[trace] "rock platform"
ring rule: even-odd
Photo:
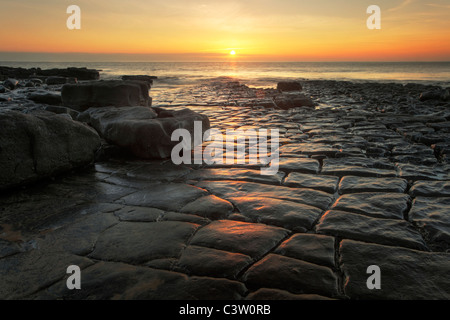
[[[94,167],[64,175],[26,188],[3,193],[0,198],[0,299],[119,299],[208,300],[411,299],[450,300],[450,167],[447,163],[450,143],[450,109],[447,102],[435,100],[419,101],[420,93],[431,89],[421,85],[366,84],[326,81],[303,81],[303,90],[318,106],[283,110],[274,107],[275,89],[257,89],[223,79],[200,86],[185,87],[153,95],[154,106],[175,110],[187,108],[207,116],[212,127],[222,131],[227,129],[276,128],[281,133],[279,173],[274,176],[261,176],[258,164],[175,165],[169,160],[141,160],[126,158],[113,158],[96,162]],[[71,265],[80,266],[82,275],[82,290],[69,291],[66,286],[66,268]],[[369,290],[367,268],[375,264],[381,268],[381,290]]]

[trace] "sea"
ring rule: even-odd
[[[0,61],[0,66],[22,67],[26,68],[39,67],[43,69],[74,67],[85,67],[100,70],[101,79],[116,79],[123,75],[148,75],[157,76],[158,80],[154,85],[167,88],[188,85],[193,85],[213,79],[225,77],[253,87],[274,87],[279,81],[288,80],[339,80],[361,82],[377,82],[416,83],[429,84],[450,87],[450,61],[446,62],[241,62],[237,61],[219,62],[4,62]]]

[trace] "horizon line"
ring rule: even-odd
[[[339,57],[295,57],[295,55],[269,55],[241,54],[234,56],[230,56],[220,53],[197,53],[193,52],[175,53],[116,53],[74,52],[15,51],[14,51],[0,51],[0,62],[18,63],[23,62],[48,63],[77,63],[90,62],[88,63],[100,62],[121,63],[125,62],[142,63],[163,63],[168,62],[175,63],[182,62],[186,63],[209,62],[217,63],[222,62],[228,63],[232,62],[263,63],[269,62],[278,63],[333,63],[344,62],[374,63],[435,63],[450,62],[450,56],[422,57],[387,57],[383,59],[382,57],[349,57],[351,58]]]
[[[124,60],[104,61],[90,61],[86,60],[82,61],[49,61],[39,60],[35,61],[29,60],[0,60],[0,64],[4,62],[7,63],[55,63],[53,64],[62,63],[450,63],[450,60],[330,60],[304,61],[298,60],[286,61],[278,60],[256,61],[219,60],[215,61],[211,60],[173,61],[161,61],[157,60],[153,61],[128,61]]]

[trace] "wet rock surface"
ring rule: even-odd
[[[329,81],[301,81],[302,93],[314,103],[309,107],[297,106],[284,110],[275,104],[278,96],[298,93],[281,93],[275,88],[253,88],[226,78],[220,78],[202,85],[155,91],[152,95],[155,108],[146,110],[149,120],[173,118],[173,114],[187,108],[209,119],[211,127],[223,132],[228,129],[279,129],[279,150],[281,155],[278,173],[273,176],[262,176],[260,169],[267,164],[218,163],[175,166],[169,159],[148,160],[127,156],[108,157],[81,171],[65,173],[18,190],[6,190],[0,196],[0,299],[263,299],[302,300],[344,299],[449,299],[450,246],[449,199],[450,168],[448,162],[450,111],[442,99],[419,99],[421,93],[437,91],[432,87],[414,84],[407,85]],[[48,109],[65,121],[86,127],[79,122],[77,110],[49,105],[49,101],[29,99],[31,93],[49,90],[46,84],[37,82],[42,88],[20,86],[24,79],[17,72],[7,78],[18,77],[17,89],[5,88],[0,108],[1,112],[16,112],[22,115]],[[85,114],[92,126],[101,132],[112,122],[123,123],[137,105],[120,113],[111,107],[111,118],[92,109]],[[82,271],[82,291],[69,291],[66,286],[68,265],[79,265]],[[369,290],[367,269],[371,264],[381,267],[381,290]],[[11,165],[11,156],[7,156],[1,166]],[[1,142],[0,157],[5,156],[5,144]],[[61,87],[53,86],[51,92],[59,92]],[[19,164],[29,167],[26,159]],[[52,76],[71,77],[64,73]],[[11,172],[19,173],[15,165]]]
[[[78,111],[83,111],[89,108],[96,107],[116,107],[139,106],[149,106],[149,98],[148,93],[150,86],[147,82],[141,81],[126,81],[110,80],[108,81],[101,81],[87,82],[76,84],[68,84],[63,86],[61,93],[64,106],[69,107]]]
[[[52,177],[56,174],[89,165],[94,162],[95,154],[100,146],[100,137],[88,127],[63,116],[43,111],[32,114],[24,114],[20,112],[0,109],[0,190],[18,186],[44,178]]]
[[[450,281],[446,275],[450,267],[449,253],[435,253],[412,250],[398,247],[391,247],[345,240],[340,245],[340,264],[344,273],[345,281],[344,291],[349,298],[366,299],[427,300],[449,300]],[[367,265],[379,265],[383,271],[383,282],[380,290],[369,290],[366,285],[367,277]]]
[[[209,120],[205,117],[188,109],[176,111],[161,111],[159,114],[150,108],[144,107],[110,107],[108,108],[90,108],[78,116],[78,120],[88,123],[96,129],[100,136],[113,145],[122,148],[137,157],[145,159],[165,159],[170,157],[173,149],[180,142],[176,141],[172,141],[172,133],[178,129],[186,129],[193,137],[194,133],[194,122],[198,121],[202,123],[202,133],[210,128]],[[161,116],[163,112],[166,114]]]

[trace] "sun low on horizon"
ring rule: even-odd
[[[43,0],[37,6],[34,0],[11,1],[3,0],[0,15],[0,59],[14,53],[78,53],[129,57],[133,55],[143,59],[177,61],[202,61],[223,60],[239,56],[239,60],[258,61],[450,61],[450,5],[448,0],[380,0],[376,1],[381,10],[381,29],[369,30],[366,22],[370,15],[366,10],[375,2],[363,0],[322,0],[312,1],[290,0],[231,0],[226,2],[215,0],[165,1],[131,0],[126,2],[115,0],[101,0],[97,1],[79,0],[71,2]],[[67,10],[70,3],[80,7],[81,27],[76,30],[69,30],[65,24],[70,15]],[[244,50],[229,49],[224,56],[223,48],[240,48]]]

